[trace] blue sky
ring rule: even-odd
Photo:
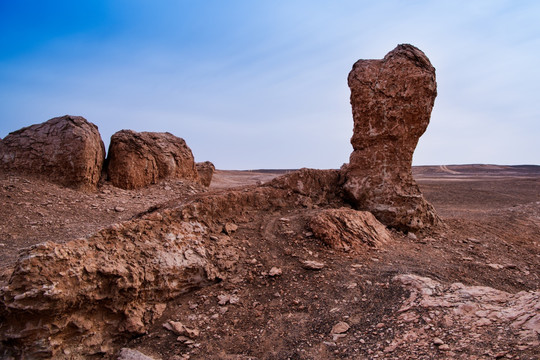
[[[209,160],[222,169],[289,168],[337,168],[347,161],[351,151],[352,119],[346,77],[357,59],[381,58],[399,43],[411,43],[425,52],[437,70],[438,94],[428,130],[421,139],[414,156],[414,164],[461,164],[465,163],[540,164],[540,69],[540,1],[466,1],[258,0],[168,0],[60,1],[0,0],[0,138],[20,128],[66,114],[81,115],[97,125],[106,144],[114,132],[123,129],[142,131],[167,131],[185,139],[199,162]]]

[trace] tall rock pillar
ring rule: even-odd
[[[422,51],[411,45],[399,45],[381,60],[360,60],[355,63],[348,77],[348,84],[351,90],[351,101],[354,123],[353,135],[351,141],[353,148],[349,163],[342,168],[345,181],[344,190],[349,199],[357,209],[370,211],[385,225],[406,231],[415,231],[434,224],[438,219],[432,206],[426,202],[412,176],[412,158],[419,139],[427,128],[437,92],[436,88],[435,69]]]

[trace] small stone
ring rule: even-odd
[[[443,344],[438,347],[440,349],[438,350],[446,351],[450,350],[450,346],[447,344]]]
[[[302,261],[302,266],[304,269],[313,270],[320,270],[324,268],[325,267],[325,263],[309,260],[304,260],[306,261]]]
[[[237,295],[225,294],[221,294],[217,296],[218,300],[218,304],[222,306],[226,305],[227,303],[231,304],[235,304],[239,302],[241,300],[240,299]]]
[[[199,330],[195,329],[188,328],[183,324],[180,322],[170,320],[162,326],[167,330],[171,331],[177,335],[182,336],[187,336],[187,337],[192,339],[198,337],[200,333]]]
[[[347,332],[350,328],[350,326],[345,322],[340,322],[336,324],[332,327],[331,334],[341,334]]]
[[[504,268],[504,266],[499,264],[493,263],[488,264],[486,265],[494,269],[499,270]]]
[[[148,356],[136,350],[128,348],[122,348],[118,357],[117,360],[154,360],[154,358]]]
[[[272,277],[278,276],[282,275],[282,271],[281,269],[276,267],[272,267],[269,272],[268,275]]]
[[[434,338],[433,340],[433,344],[437,346],[443,345],[444,343],[444,341],[442,339],[438,338]]]
[[[238,227],[236,224],[230,223],[226,223],[223,227],[223,231],[225,234],[230,235],[238,229]]]
[[[125,208],[118,206],[117,206],[113,209],[117,212],[121,212],[125,211]]]
[[[407,237],[413,240],[417,240],[418,239],[416,235],[417,234],[412,233],[414,232],[409,232],[407,236],[409,236]]]

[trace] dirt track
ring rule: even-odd
[[[446,226],[423,237],[394,233],[395,242],[390,246],[356,255],[332,251],[310,235],[305,226],[306,211],[242,214],[246,220],[232,238],[243,255],[233,278],[182,296],[169,305],[163,316],[147,334],[123,345],[140,351],[157,359],[356,359],[360,358],[411,359],[457,358],[462,359],[536,359],[540,357],[538,338],[522,338],[509,324],[497,322],[480,326],[465,325],[443,308],[421,308],[405,320],[399,310],[410,293],[392,279],[398,274],[413,274],[430,278],[447,286],[453,283],[486,286],[514,294],[520,291],[537,291],[540,287],[540,174],[536,168],[526,169],[499,167],[415,167],[415,176],[425,196],[435,207]],[[198,192],[223,190],[228,187],[267,181],[279,173],[217,171],[210,191],[185,182],[168,182],[137,191],[126,191],[107,186],[94,194],[84,194],[39,181],[6,175],[0,176],[1,222],[0,232],[2,277],[6,282],[19,249],[43,241],[63,241],[86,236],[107,225],[128,219],[149,208],[182,203]],[[201,331],[201,335],[191,343],[180,341],[161,325],[169,319],[179,320]],[[326,264],[321,271],[307,270],[300,263],[305,260],[314,260]],[[333,325],[345,321],[351,328],[340,336],[330,335]],[[218,304],[218,295],[232,295],[239,300],[222,306]],[[269,276],[273,267],[281,269],[281,275]]]

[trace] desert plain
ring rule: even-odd
[[[234,259],[229,278],[181,295],[172,300],[146,333],[123,338],[116,345],[155,359],[340,359],[536,359],[540,356],[538,307],[527,308],[528,304],[538,304],[540,284],[540,166],[455,165],[413,167],[413,174],[425,197],[434,207],[444,224],[436,230],[416,235],[393,231],[391,243],[353,253],[334,250],[313,236],[305,221],[305,212],[284,207],[270,212],[245,211],[235,233],[215,240],[233,242]],[[209,188],[185,180],[172,180],[135,190],[124,190],[105,184],[95,193],[83,193],[41,180],[6,174],[0,174],[0,210],[1,282],[6,285],[21,248],[48,241],[61,243],[77,238],[85,238],[102,228],[191,201],[202,194],[221,193],[236,189],[251,189],[291,171],[235,171],[217,170]],[[199,333],[193,339],[181,337],[162,326],[172,319]],[[525,327],[516,320],[524,315],[530,323]],[[499,315],[512,312],[517,312],[516,317]],[[414,275],[414,280],[399,277]],[[7,352],[2,351],[4,358],[10,358]],[[341,323],[344,328],[332,329]]]

